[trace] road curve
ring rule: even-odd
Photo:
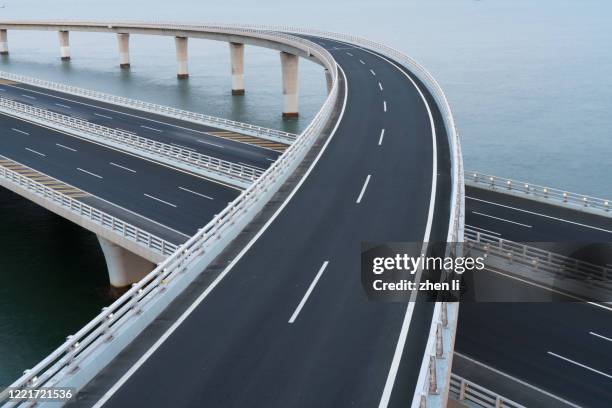
[[[73,405],[116,407],[139,405],[152,407],[249,406],[281,407],[400,406],[411,402],[427,339],[433,310],[433,303],[401,304],[368,303],[360,283],[359,249],[361,241],[423,241],[427,229],[431,240],[447,240],[451,201],[449,145],[441,115],[423,84],[391,62],[370,51],[322,38],[318,42],[333,54],[345,77],[346,105],[337,128],[302,181],[265,227],[229,265],[208,270],[91,383],[79,395]],[[405,343],[397,344],[403,327],[408,329]],[[397,362],[397,371],[389,369]]]

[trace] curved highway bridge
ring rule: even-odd
[[[458,241],[463,234],[463,185],[459,146],[449,107],[437,83],[417,63],[385,47],[358,38],[285,28],[121,23],[13,22],[0,22],[6,49],[6,29],[39,29],[60,31],[63,59],[69,58],[68,31],[118,32],[123,66],[127,64],[123,45],[130,34],[175,35],[180,78],[187,75],[186,38],[197,37],[228,41],[236,55],[245,43],[281,50],[284,80],[285,116],[297,114],[297,55],[324,65],[329,82],[329,98],[308,128],[298,136],[236,124],[196,120],[183,113],[170,112],[97,94],[5,75],[0,84],[0,119],[6,135],[0,147],[5,185],[103,236],[107,259],[115,244],[160,265],[87,326],[15,384],[73,386],[82,390],[72,404],[79,406],[363,406],[404,406],[447,397],[449,368],[435,359],[451,352],[456,314],[445,304],[432,302],[368,303],[360,284],[360,243],[366,241],[441,242]],[[50,187],[104,215],[82,219],[52,195],[37,195],[23,177]],[[114,228],[120,220],[146,235],[145,241],[123,229]],[[237,56],[233,61],[235,72],[243,70]],[[116,281],[126,284],[130,275],[122,274]],[[444,351],[435,348],[436,339],[444,342]]]

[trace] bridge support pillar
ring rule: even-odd
[[[298,117],[298,63],[299,57],[296,55],[284,52],[280,52],[281,60],[282,70],[283,92],[284,104],[282,118],[289,118]]]
[[[328,69],[326,67],[324,70],[327,88],[327,93],[329,94],[331,91],[333,85],[332,76]]]
[[[244,80],[244,44],[231,42],[230,43],[231,70],[232,76],[232,95],[244,95],[245,91]]]
[[[147,260],[123,248],[98,235],[98,239],[106,260],[111,285],[116,288],[122,288],[137,282],[154,269],[155,265]]]
[[[8,49],[8,45],[7,30],[5,29],[0,29],[0,55],[8,55],[9,51]]]
[[[60,49],[61,60],[65,61],[70,60],[70,56],[69,35],[69,31],[59,31]]]
[[[117,35],[119,51],[120,68],[125,69],[130,68],[129,44],[129,33],[118,33]]]
[[[176,36],[175,39],[176,50],[177,68],[177,79],[187,79],[189,75],[188,72],[188,37],[180,37]]]

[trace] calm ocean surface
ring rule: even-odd
[[[284,23],[358,34],[391,45],[422,62],[434,74],[449,97],[461,135],[466,168],[612,199],[612,89],[610,85],[612,28],[609,22],[612,6],[608,1],[521,0],[375,1],[352,0],[330,1],[312,0],[293,5],[286,1],[227,1],[222,5],[204,5],[203,1],[57,0],[53,2],[6,0],[0,12],[0,19],[117,19],[204,22]],[[10,57],[0,59],[0,70],[23,74],[293,132],[304,129],[325,98],[325,80],[320,66],[300,61],[300,120],[286,123],[280,120],[281,96],[279,54],[269,50],[246,48],[246,97],[229,97],[230,81],[228,44],[199,40],[190,40],[189,81],[176,82],[173,38],[131,36],[131,71],[119,72],[115,35],[75,33],[71,36],[72,62],[60,63],[57,33],[9,31]],[[106,265],[94,235],[1,188],[0,205],[0,387],[7,385],[77,330],[108,303]]]

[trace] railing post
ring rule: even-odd
[[[460,401],[465,400],[465,396],[467,389],[467,385],[468,387],[467,381],[464,379],[462,379],[460,385],[459,395],[459,399]]]
[[[434,355],[430,356],[429,369],[429,381],[428,390],[429,394],[436,394],[437,392],[437,380],[436,359]]]
[[[442,323],[438,323],[437,325],[436,332],[436,357],[440,359],[443,355],[444,349],[443,344],[442,327]]]

